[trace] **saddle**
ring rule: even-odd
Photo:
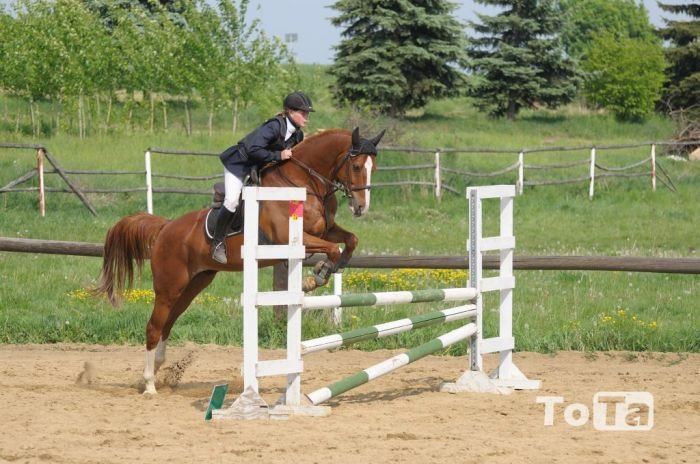
[[[225,186],[224,182],[216,182],[213,187],[213,196],[211,206],[207,214],[205,221],[205,235],[208,240],[213,239],[213,234],[219,214],[221,208],[225,197]],[[239,205],[234,213],[234,217],[229,227],[226,232],[226,237],[240,234],[243,232],[245,204],[241,196],[239,200]],[[251,172],[244,181],[244,186],[259,185],[259,178],[257,168],[253,168]]]

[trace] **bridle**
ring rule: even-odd
[[[343,157],[339,157],[334,166],[331,172],[330,179],[324,176],[305,163],[293,157],[288,160],[302,168],[309,175],[316,178],[328,188],[323,198],[325,203],[325,199],[340,190],[349,201],[353,201],[353,192],[361,190],[367,190],[371,189],[371,185],[355,186],[347,184],[351,180],[350,171],[351,159],[364,154],[352,147]],[[343,166],[346,166],[346,172],[345,181],[338,180],[338,173]],[[284,176],[289,183],[296,186],[292,181]],[[313,192],[309,192],[312,194],[321,197],[321,196]],[[369,153],[368,156],[373,156]]]
[[[307,189],[307,193],[320,199],[323,206],[325,227],[323,237],[327,236],[330,226],[330,220],[331,212],[328,203],[335,193],[339,191],[347,198],[350,204],[354,206],[354,201],[353,192],[360,190],[371,189],[370,185],[359,186],[347,185],[350,180],[350,160],[363,154],[353,146],[343,157],[338,158],[331,171],[331,179],[326,177],[305,163],[298,159],[293,157],[277,165],[276,173],[281,177],[289,184],[293,186],[298,187],[279,167],[288,162],[292,163],[304,170],[309,176],[317,179],[326,187],[326,191],[323,195]],[[345,181],[337,180],[338,173],[344,164],[346,167],[346,174]],[[373,156],[377,154],[369,154],[367,156]]]

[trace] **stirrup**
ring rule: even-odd
[[[227,264],[227,260],[226,249],[224,241],[220,241],[220,242],[212,244],[212,249],[211,256],[213,260],[218,262],[222,264]]]

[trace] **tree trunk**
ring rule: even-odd
[[[239,99],[235,98],[233,102],[232,111],[232,133],[236,133],[239,119]]]
[[[508,119],[513,120],[514,120],[517,114],[517,110],[516,103],[514,100],[509,100],[508,105],[508,107],[506,115]]]
[[[61,121],[63,106],[63,96],[60,92],[58,98],[58,105],[59,107],[57,112],[56,110],[56,134],[58,135],[61,131]]]
[[[96,92],[95,95],[96,120],[98,124],[98,129],[99,129],[101,133],[103,133],[101,119],[101,108],[99,92]]]
[[[84,121],[83,116],[84,118],[83,103],[83,97],[82,92],[79,93],[78,106],[78,113],[79,135],[79,139],[84,139]]]
[[[34,110],[36,121],[36,136],[40,136],[42,131],[41,126],[41,115],[39,106],[38,101],[34,103],[35,108],[35,112]]]
[[[33,135],[36,136],[35,116],[34,111],[34,103],[32,98],[30,97],[29,101],[30,117],[30,121]]]
[[[113,99],[113,94],[111,90],[109,93],[108,106],[106,118],[105,123],[106,130],[108,133],[109,129],[111,116]]]
[[[149,92],[150,100],[150,133],[154,133],[155,117],[155,95],[153,92]]]
[[[186,119],[185,124],[186,134],[189,136],[193,135],[192,134],[192,123],[190,111],[189,106],[189,99],[188,97],[185,101],[185,115]]]
[[[167,102],[165,98],[162,98],[162,102],[163,120],[163,128],[167,133],[168,127],[167,106]]]
[[[209,137],[212,137],[213,133],[213,128],[214,110],[214,106],[215,105],[211,104],[209,109],[208,124],[208,129]]]
[[[133,89],[130,93],[130,100],[127,100],[127,104],[129,105],[128,109],[127,122],[126,120],[127,127],[127,131],[131,130],[132,128],[133,108],[135,101],[135,97]]]

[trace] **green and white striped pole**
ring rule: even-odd
[[[408,291],[384,292],[356,294],[309,296],[304,297],[303,304],[303,309],[319,309],[339,307],[367,306],[414,303],[423,302],[450,301],[465,301],[472,300],[477,297],[477,292],[475,288],[449,288],[445,289],[435,289]]]
[[[467,338],[475,334],[477,329],[475,323],[470,323],[462,327],[454,330],[415,348],[366,369],[358,373],[306,395],[313,405],[317,405],[334,397],[357,387],[435,352]]]
[[[327,350],[360,342],[366,340],[380,338],[404,332],[415,329],[476,316],[476,307],[473,303],[449,309],[422,314],[412,317],[345,332],[308,340],[302,342],[302,356],[317,351]]]

